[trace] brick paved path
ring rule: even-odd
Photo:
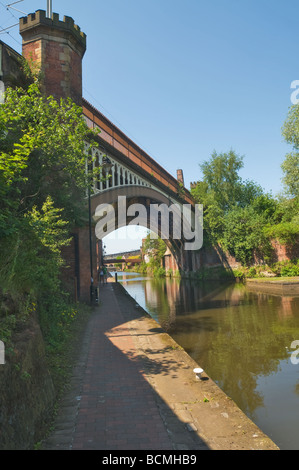
[[[274,443],[256,427],[207,375],[200,383],[194,378],[193,368],[199,366],[162,329],[158,324],[139,308],[131,297],[127,295],[121,285],[109,283],[101,288],[100,306],[95,308],[88,323],[82,343],[78,349],[79,358],[74,368],[69,391],[61,402],[53,432],[42,444],[42,449],[107,450],[156,450],[160,451],[173,450],[266,450],[278,449]]]
[[[133,343],[129,330],[126,328],[111,285],[107,284],[102,290],[102,298],[103,306],[93,320],[89,354],[86,366],[85,376],[72,449],[122,449],[172,449],[171,443],[154,400],[153,392],[144,377]]]
[[[56,430],[45,443],[44,448],[61,449],[131,450],[172,450],[173,447],[162,419],[151,387],[144,377],[142,366],[133,343],[131,335],[126,325],[115,296],[112,285],[106,284],[101,290],[101,305],[96,309],[89,322],[87,336],[85,340],[86,360],[82,357],[75,374],[73,388],[64,400],[56,425]]]

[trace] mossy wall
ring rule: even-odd
[[[43,337],[39,325],[35,319],[31,318],[27,323],[22,325],[14,335],[12,343],[5,355],[6,363],[0,366],[0,450],[21,450],[34,448],[34,444],[42,437],[46,428],[46,424],[52,412],[55,399],[55,392],[51,377],[47,367]]]

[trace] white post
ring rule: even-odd
[[[120,178],[121,174],[120,176],[121,169],[120,165],[117,165],[117,185],[120,186]]]
[[[92,168],[93,176],[95,173],[95,162],[94,157],[93,155],[92,162]],[[96,190],[96,181],[95,177],[93,177],[93,191],[95,194]]]
[[[111,176],[112,182],[112,187],[116,186],[115,185],[115,165],[113,165],[112,170],[112,178]]]
[[[4,365],[5,363],[5,347],[3,342],[1,340],[0,343],[0,365]]]
[[[0,77],[1,79],[3,75],[2,66],[2,44],[0,44]]]
[[[4,104],[4,103],[5,87],[4,82],[0,80],[0,104]]]
[[[102,162],[102,157],[103,159],[102,154],[99,158],[99,164],[101,168],[100,171],[100,191],[103,191],[103,183],[102,179],[103,177]]]

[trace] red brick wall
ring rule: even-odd
[[[79,265],[80,289],[80,300],[89,302],[90,297],[91,273],[90,264],[90,248],[89,231],[89,227],[84,227],[77,230],[78,238]],[[93,268],[93,272],[94,286],[97,282],[97,257],[96,240],[94,230],[92,230],[92,250]]]
[[[66,264],[66,266],[62,271],[62,279],[65,287],[71,295],[74,300],[80,300],[85,302],[89,302],[90,298],[91,273],[90,262],[90,250],[89,227],[75,229],[70,246],[64,248],[62,253]],[[99,256],[101,256],[101,244],[96,241],[94,230],[92,228],[92,250],[93,272],[94,286],[97,286],[97,272],[99,260]]]
[[[39,10],[34,13],[20,19],[20,31],[23,41],[23,55],[27,60],[35,62],[34,66],[38,66],[42,71],[44,91],[46,95],[52,95],[57,99],[69,97],[73,99],[77,104],[81,105],[82,99],[82,61],[86,48],[86,36],[74,22],[72,18],[68,17],[64,17],[63,21],[59,21],[59,15],[54,13],[51,19],[46,17],[46,11]]]
[[[220,247],[216,247],[214,248],[202,248],[199,252],[195,252],[193,256],[196,258],[195,263],[193,260],[193,266],[197,266],[195,270],[200,268],[198,267],[215,267],[223,265],[225,268],[232,269],[236,269],[241,266],[241,263],[236,260],[236,258],[229,254],[221,251]],[[273,251],[272,258],[269,263],[273,263],[283,261],[287,261],[299,258],[299,240],[291,247],[282,244],[275,240],[272,241]],[[257,256],[253,264],[256,265],[261,265],[264,261]]]
[[[43,74],[43,90],[46,95],[52,95],[57,99],[71,97],[75,102],[80,103],[82,98],[82,59],[77,53],[63,44],[51,40],[47,41],[44,39],[28,43],[23,45],[23,55],[29,62],[33,61],[35,66],[39,66]]]
[[[166,271],[171,270],[174,272],[178,270],[178,266],[174,257],[172,254],[171,254],[164,256],[164,266],[166,270]]]
[[[31,59],[32,61],[40,63],[41,59],[41,41],[34,41],[36,42],[29,43],[25,45],[23,45],[23,50],[22,48],[23,55],[30,63]]]
[[[299,240],[291,246],[283,245],[276,240],[272,240],[272,245],[274,249],[274,260],[272,261],[281,261],[297,259],[299,258]]]

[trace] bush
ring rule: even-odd
[[[287,222],[282,222],[276,225],[271,226],[264,228],[264,232],[267,236],[271,238],[276,239],[282,244],[291,245],[297,241],[299,236],[299,225],[298,220],[294,219],[294,220]]]
[[[164,277],[166,276],[166,272],[165,268],[159,267],[160,268],[155,268],[153,271],[153,276],[156,277]]]
[[[245,275],[245,271],[241,269],[235,269],[234,271],[233,269],[233,274],[235,278],[244,279]]]
[[[255,252],[261,252],[264,254],[269,254],[270,246],[269,240],[265,235],[263,229],[265,223],[264,216],[258,213],[252,205],[244,208],[240,207],[236,207],[233,209],[226,215],[223,234],[222,243],[223,248],[236,257],[237,260],[241,262],[243,266],[247,266],[251,263]]]
[[[285,261],[279,262],[274,264],[272,268],[274,273],[278,276],[283,277],[292,277],[299,276],[299,260],[295,260],[293,261]]]
[[[248,269],[247,276],[247,277],[252,278],[256,277],[257,273],[257,271],[255,267],[251,267]]]

